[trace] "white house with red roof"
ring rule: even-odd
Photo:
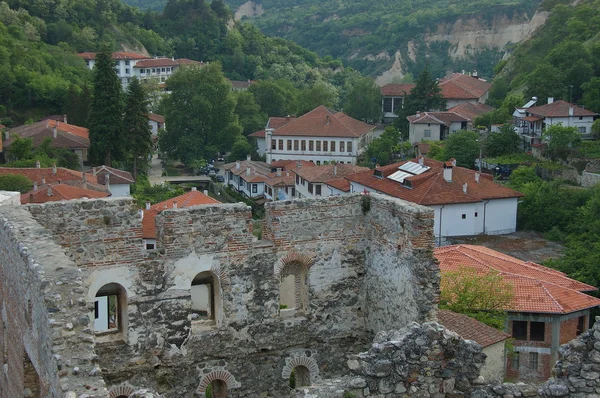
[[[326,165],[322,165],[310,168],[297,168],[295,171],[296,176],[295,184],[296,198],[312,198],[335,195],[332,189],[343,177],[360,172],[368,171],[368,168],[350,164],[330,164]]]
[[[434,255],[438,261],[442,275],[449,272],[460,272],[464,267],[473,270],[478,274],[497,273],[512,287],[513,298],[506,309],[508,313],[508,321],[505,330],[513,339],[514,354],[506,359],[506,377],[513,380],[532,381],[546,380],[550,377],[552,367],[558,358],[558,350],[561,345],[570,341],[588,329],[590,321],[590,309],[600,306],[600,300],[585,293],[594,292],[597,288],[572,279],[563,273],[531,262],[526,262],[482,246],[455,245],[435,249]]]
[[[260,130],[248,135],[253,138],[257,146],[257,153],[261,156],[265,156],[267,152],[266,139],[266,129],[274,130],[286,124],[295,119],[295,116],[290,116],[286,117],[270,117],[267,122],[265,129]]]
[[[293,119],[279,127],[270,127],[265,129],[265,140],[267,163],[279,160],[303,160],[312,162],[318,165],[327,162],[332,162],[352,164],[356,164],[357,158],[374,138],[378,137],[382,131],[376,129],[376,126],[370,125],[323,106],[320,106],[297,118]]]
[[[270,178],[271,170],[268,164],[258,161],[252,161],[249,154],[245,161],[238,161],[226,164],[223,166],[225,173],[225,183],[240,193],[251,198],[262,198],[265,193],[265,182]]]
[[[148,56],[131,52],[113,52],[111,57],[115,64],[115,69],[124,89],[126,89],[129,82],[134,75],[134,66],[140,61],[151,58]],[[92,70],[94,66],[97,53],[95,52],[84,52],[77,55],[84,59],[88,68]]]
[[[513,233],[516,229],[517,207],[518,199],[524,195],[516,191],[493,181],[493,176],[481,173],[465,168],[456,166],[455,161],[442,162],[426,158],[422,158],[393,164],[345,176],[350,184],[350,192],[373,192],[405,200],[432,208],[434,212],[434,233],[437,245],[443,243],[446,237]]]
[[[95,167],[85,172],[88,175],[92,175],[97,179],[98,183],[105,186],[110,192],[113,197],[129,197],[131,190],[131,184],[135,184],[135,181],[131,173],[126,171],[103,165],[101,166]]]
[[[165,121],[165,117],[162,115],[157,114],[153,113],[149,113],[148,115],[149,123],[151,129],[151,133],[153,137],[157,137],[158,135],[159,130],[164,129],[166,129]]]

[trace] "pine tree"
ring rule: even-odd
[[[114,68],[110,52],[106,49],[96,55],[96,60],[93,73],[93,90],[88,123],[90,139],[90,159],[93,164],[103,164],[111,166],[113,160],[119,159],[123,142],[123,138],[121,133],[123,109],[121,84]]]
[[[147,159],[152,150],[152,140],[150,127],[148,121],[148,110],[149,102],[147,94],[137,78],[133,78],[128,87],[126,97],[126,101],[123,124],[124,141],[126,145],[127,151],[131,156],[133,164],[133,175],[136,180],[137,178],[139,162]]]

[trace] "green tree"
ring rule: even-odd
[[[498,132],[493,132],[488,135],[483,142],[483,149],[485,156],[491,157],[495,157],[519,152],[521,140],[518,134],[516,133],[512,124],[504,124]]]
[[[343,106],[344,113],[356,119],[369,123],[377,123],[381,121],[382,117],[382,110],[381,105],[382,97],[380,88],[375,84],[373,80],[367,77],[363,77],[354,80],[349,86]]]
[[[65,105],[63,108],[63,113],[67,115],[69,124],[86,127],[90,108],[90,91],[87,84],[84,84],[81,88],[75,85],[71,85],[67,94]]]
[[[237,100],[235,112],[238,117],[243,129],[243,134],[247,135],[262,129],[265,127],[268,118],[266,114],[262,112],[260,107],[256,102],[251,91],[240,91],[237,95]]]
[[[600,77],[595,77],[590,80],[582,85],[583,94],[582,101],[586,108],[592,111],[596,112],[600,112]]]
[[[580,145],[581,141],[581,135],[575,127],[566,127],[559,123],[551,126],[544,131],[543,138],[547,143],[547,153],[551,159],[566,159],[571,154],[572,150]]]
[[[238,136],[232,147],[227,159],[228,162],[232,162],[238,160],[242,160],[246,159],[247,155],[252,152],[252,145],[249,143],[247,138],[243,136]]]
[[[393,156],[400,142],[400,134],[396,129],[391,126],[387,126],[381,136],[372,141],[367,148],[365,153],[366,161],[370,163],[373,167],[375,164],[384,165],[392,163],[394,159]]]
[[[295,108],[295,104],[297,95],[297,91],[289,82],[285,82],[281,81],[260,81],[250,86],[249,90],[254,96],[255,101],[260,107],[261,111],[269,117],[282,117],[292,114]]]
[[[13,140],[7,152],[8,159],[12,161],[17,160],[21,160],[30,159],[33,151],[33,140],[30,138],[22,138],[17,135]]]
[[[561,70],[549,64],[543,63],[536,67],[527,79],[527,86],[526,95],[529,97],[536,96],[541,99],[549,97],[552,97],[564,99],[567,93],[565,82],[565,78]]]
[[[242,129],[235,113],[236,101],[230,85],[224,77],[219,63],[215,62],[201,68],[193,67],[181,69],[168,80],[167,85],[171,93],[165,100],[165,117],[168,130],[160,136],[159,141],[162,150],[172,157],[180,159],[183,163],[188,164],[198,159],[208,159],[214,156],[217,152],[230,149],[233,144],[241,133]]]
[[[508,186],[519,191],[523,187],[529,183],[537,182],[541,182],[542,180],[537,174],[534,167],[526,166],[519,166],[517,169],[513,170],[509,178]]]
[[[297,98],[297,105],[296,114],[301,115],[310,111],[321,105],[331,108],[336,108],[339,98],[337,89],[332,84],[320,82],[309,88],[300,91]]]
[[[126,96],[126,101],[123,124],[123,133],[127,151],[132,159],[133,169],[133,177],[137,180],[138,172],[138,164],[147,164],[148,157],[152,152],[152,138],[150,126],[148,122],[148,107],[149,103],[147,95],[139,80],[134,77],[129,83]]]
[[[440,300],[439,307],[445,309],[468,315],[498,329],[503,331],[506,312],[514,297],[513,285],[506,281],[502,275],[494,271],[484,274],[479,274],[475,269],[468,267],[460,267],[457,271],[443,272],[440,283]]]
[[[123,108],[122,103],[122,88],[111,58],[111,53],[105,49],[97,54],[93,72],[93,92],[88,122],[90,141],[90,161],[95,164],[103,163],[108,166],[112,166],[112,159],[120,159],[123,146],[122,125]]]
[[[466,130],[462,130],[451,134],[446,142],[443,153],[444,160],[448,160],[454,157],[458,166],[469,168],[473,168],[475,160],[479,157],[480,149],[480,144],[478,141],[478,134],[475,132]]]
[[[593,137],[596,139],[600,138],[600,119],[598,119],[594,121],[591,127],[591,132]]]
[[[0,176],[0,191],[17,191],[23,194],[24,193],[28,192],[32,189],[33,183],[28,178],[23,175],[17,174],[13,175],[9,174]]]

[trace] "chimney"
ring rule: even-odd
[[[475,174],[475,179],[476,183],[479,183],[480,181],[480,174],[481,173],[477,172]]]
[[[240,168],[240,162],[238,159],[236,162],[236,169],[239,170]]]
[[[205,190],[203,191],[204,195],[208,196],[208,190]]]
[[[463,185],[463,191],[466,195],[467,193],[467,189],[468,185],[469,184],[465,183]]]
[[[443,166],[443,176],[444,180],[448,182],[452,182],[452,171],[453,167],[451,163],[449,162],[445,162]]]
[[[82,177],[83,183],[87,183],[87,175],[86,173],[82,173]]]
[[[191,191],[197,191],[197,187],[193,187],[192,186]]]
[[[8,130],[6,130],[5,133],[5,140],[8,140],[10,138],[10,134]]]
[[[420,116],[420,111],[418,111],[416,112],[416,116],[418,119],[421,115]]]
[[[52,174],[55,175],[56,175],[57,171],[57,167],[55,163],[54,163],[52,167]]]
[[[472,74],[472,77],[477,78],[478,78],[478,74],[477,70],[474,70]]]
[[[96,168],[94,168],[96,167],[92,168],[93,175],[96,176],[97,172]]]
[[[42,177],[41,183],[43,184],[41,185],[46,185],[46,181],[45,177]]]
[[[33,186],[33,190],[34,192],[38,190],[38,185],[37,181],[34,181]]]
[[[554,97],[548,97],[547,103],[550,104],[552,104],[554,101]]]
[[[249,167],[247,167],[246,170],[246,176],[250,176],[251,172],[251,168]]]
[[[248,154],[246,159],[247,161],[251,161],[251,156],[252,155]]]
[[[53,193],[51,185],[49,185],[48,188],[47,192],[47,196],[53,196]]]
[[[107,173],[105,177],[105,185],[107,190],[110,191],[110,174]]]
[[[36,160],[36,168],[40,168],[41,166],[40,161],[38,160]]]
[[[337,163],[335,163],[333,169],[333,175],[336,176],[337,176]]]
[[[151,206],[151,202],[150,201],[146,201],[145,209],[148,210],[150,210]]]
[[[297,161],[296,164],[296,168],[299,169],[302,167],[302,163],[299,161]]]
[[[58,121],[55,126],[53,128],[53,138],[56,139],[57,137],[57,129]]]
[[[66,124],[68,124],[67,116],[65,113],[63,116],[63,122]]]
[[[291,176],[290,175],[289,171],[287,171],[286,174],[287,177]]]
[[[420,156],[419,159],[419,164],[422,168],[424,165],[424,160],[423,156]]]
[[[177,201],[174,201],[172,207],[173,209],[177,209],[178,206]]]
[[[456,160],[455,158],[451,158],[450,160],[452,164],[452,166],[456,167],[457,165]]]
[[[276,175],[277,177],[281,177],[282,175],[282,168],[277,168],[276,171]]]
[[[574,108],[575,107],[571,106],[569,108],[569,116],[573,116],[574,114]]]

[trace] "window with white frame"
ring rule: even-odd
[[[424,132],[424,137],[429,138],[431,137],[431,130],[429,129],[425,129]]]

